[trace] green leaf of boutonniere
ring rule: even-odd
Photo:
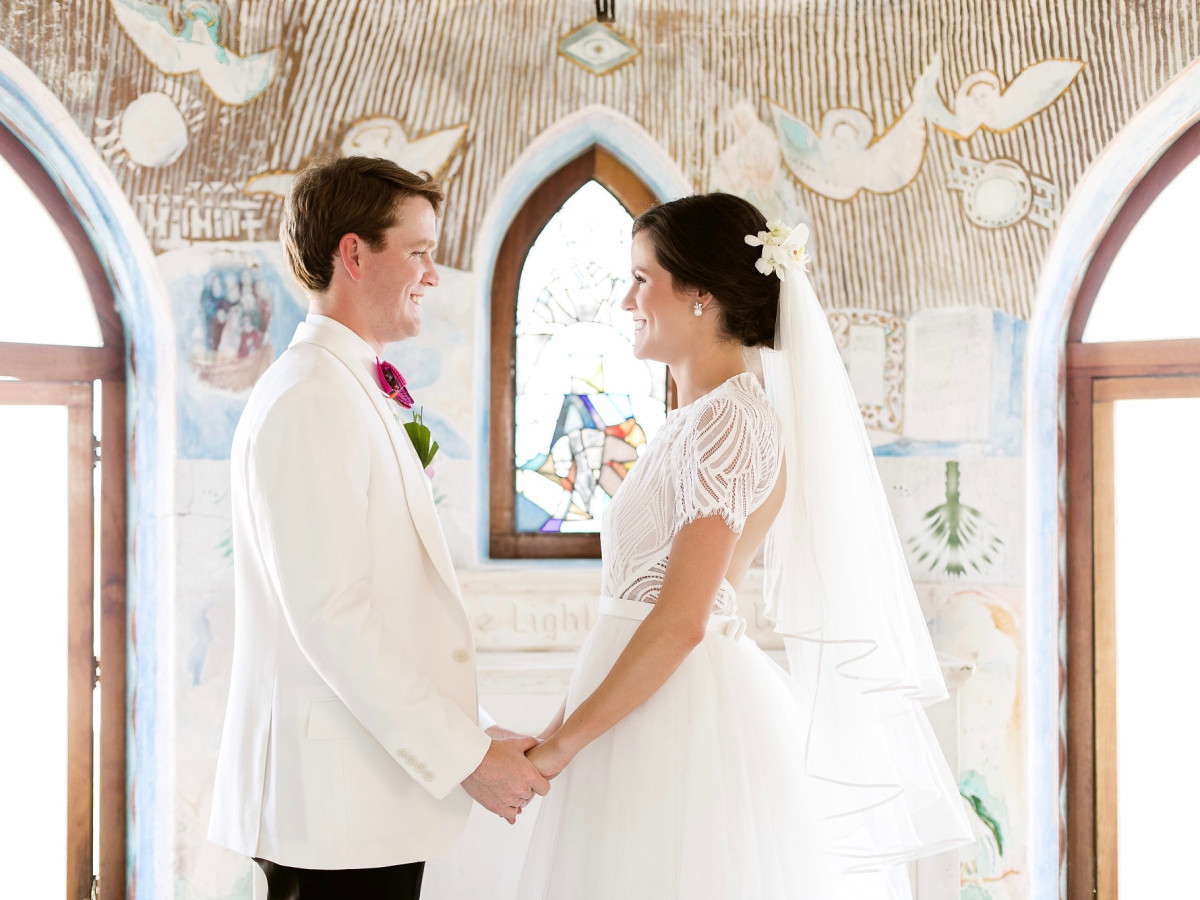
[[[423,408],[413,411],[413,421],[404,424],[404,428],[419,458],[423,468],[428,469],[432,462],[439,448],[438,443],[432,439],[431,431],[423,422]]]

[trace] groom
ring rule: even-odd
[[[436,183],[380,159],[352,158],[318,161],[299,175],[285,205],[281,235],[290,268],[310,297],[310,312],[289,347],[256,384],[236,430],[231,456],[235,587],[234,663],[213,799],[210,840],[255,859],[266,873],[270,898],[418,898],[425,860],[448,850],[464,828],[472,800],[512,822],[534,793],[545,794],[550,785],[523,756],[537,741],[479,725],[472,634],[426,475],[397,414],[401,411],[381,386],[377,362],[386,344],[418,335],[426,289],[439,283],[433,261],[442,191]]]

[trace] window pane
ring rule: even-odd
[[[0,797],[4,798],[0,827],[0,863],[5,873],[7,897],[63,897],[66,889],[67,805],[67,524],[67,408],[0,405],[0,434],[21,439],[0,441],[0,571],[3,575],[4,627],[0,629],[0,682],[6,686],[5,739],[0,742]]]
[[[6,274],[0,292],[0,342],[38,343],[83,346],[102,346],[102,338],[89,291],[74,255],[61,231],[47,210],[7,162],[0,156],[0,270]]]
[[[1155,200],[1121,247],[1103,283],[1085,328],[1083,340],[1089,342],[1200,338],[1200,261],[1195,238],[1200,207],[1200,161],[1199,157],[1175,178]]]
[[[1200,842],[1200,825],[1194,812],[1200,804],[1200,788],[1192,775],[1200,729],[1195,710],[1200,681],[1194,664],[1196,635],[1200,632],[1200,591],[1194,574],[1196,550],[1200,545],[1200,472],[1194,463],[1200,438],[1200,399],[1119,400],[1113,407],[1114,453],[1115,547],[1118,858],[1119,896],[1133,898],[1179,897],[1180,870],[1166,861],[1188,859]]]
[[[583,186],[549,222],[528,254],[519,283],[516,330],[515,469],[518,532],[598,532],[604,507],[666,416],[666,367],[634,358],[632,318],[619,307],[629,285],[632,218],[614,197],[594,181]]]

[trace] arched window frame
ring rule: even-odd
[[[103,660],[103,688],[101,692],[99,760],[92,785],[92,742],[87,743],[87,761],[73,759],[68,773],[68,884],[72,896],[88,896],[92,891],[93,818],[92,791],[98,795],[99,875],[107,890],[105,896],[125,897],[126,867],[126,557],[127,552],[125,335],[108,275],[86,231],[79,212],[47,168],[16,134],[0,121],[0,154],[48,211],[63,234],[78,263],[93,304],[102,339],[100,348],[0,342],[0,375],[21,388],[34,387],[48,396],[70,396],[71,428],[89,439],[93,428],[91,402],[93,383],[100,381],[103,445],[95,444],[96,460],[101,459],[100,504],[95,524],[99,531],[98,582],[72,586],[72,593],[91,592],[92,614],[99,622],[99,657],[94,661],[84,656],[94,642],[93,619],[76,616],[71,639],[82,643],[69,664],[68,686],[69,729],[78,729],[84,715],[91,728],[92,689],[100,679],[99,660]],[[70,552],[92,558],[92,546],[73,539]],[[86,793],[80,781],[87,777]]]
[[[515,521],[515,496],[513,435],[515,404],[515,329],[518,288],[522,269],[537,237],[563,205],[583,186],[593,180],[605,187],[634,218],[660,200],[639,177],[601,146],[593,146],[560,168],[532,192],[511,223],[500,246],[493,275],[491,293],[491,332],[489,434],[489,557],[497,559],[531,558],[535,559],[600,558],[599,534],[537,534],[517,532]],[[668,407],[675,404],[673,383],[668,380]]]
[[[1200,339],[1084,343],[1083,334],[1105,278],[1128,236],[1162,191],[1200,154],[1200,126],[1197,122],[1180,135],[1133,188],[1112,221],[1083,272],[1067,328],[1065,452],[1066,474],[1066,775],[1067,897],[1072,900],[1117,894],[1115,627],[1111,590],[1112,559],[1096,559],[1095,543],[1111,538],[1103,533],[1109,516],[1096,514],[1111,493],[1111,459],[1094,452],[1094,447],[1111,446],[1111,415],[1096,415],[1096,404],[1119,399],[1200,396]]]

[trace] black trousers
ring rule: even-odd
[[[419,900],[425,862],[367,869],[314,870],[289,867],[266,860],[254,859],[266,875],[268,884],[268,900]]]

